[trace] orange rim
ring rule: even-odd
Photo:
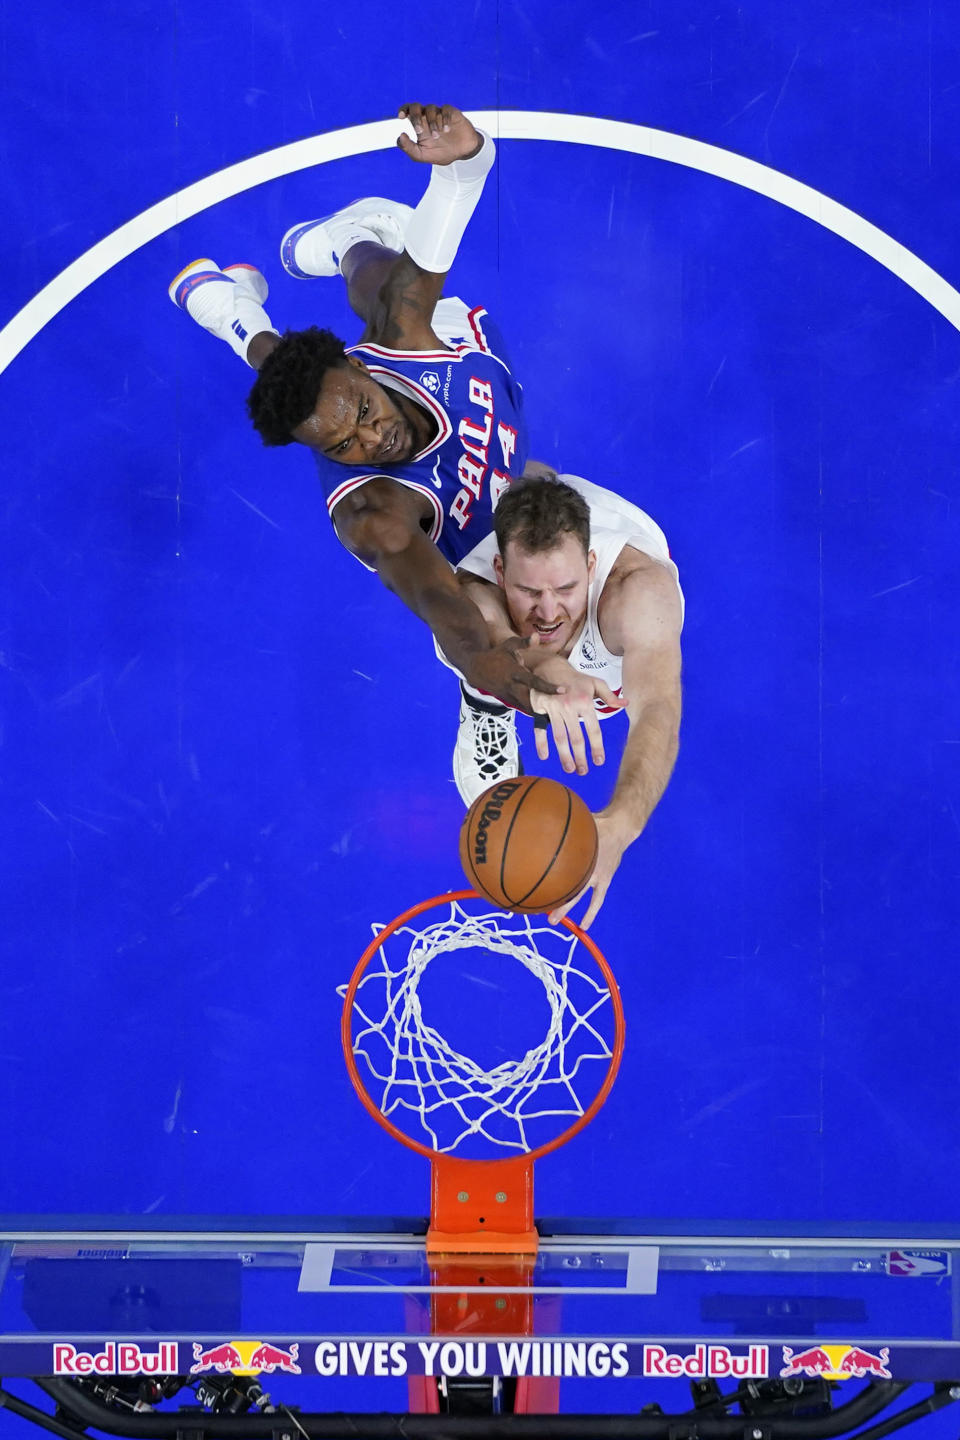
[[[398,929],[427,910],[466,899],[483,898],[474,889],[463,889],[422,901],[391,921],[369,944],[355,967],[346,991],[341,1019],[341,1038],[348,1075],[360,1100],[373,1119],[397,1141],[429,1159],[456,1158],[448,1152],[434,1150],[404,1133],[381,1111],[367,1091],[353,1053],[351,1016],[357,988],[370,962],[383,945]],[[620,992],[610,965],[591,937],[565,916],[560,923],[582,943],[595,961],[608,988],[613,1012],[615,1031],[607,1073],[594,1099],[581,1116],[557,1137],[522,1155],[527,1160],[532,1162],[559,1148],[573,1138],[589,1124],[603,1106],[612,1088],[621,1062],[625,1040],[625,1020]],[[502,1164],[507,1157],[494,1157],[476,1162],[492,1165]]]

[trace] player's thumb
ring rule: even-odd
[[[416,144],[407,134],[402,132],[397,139],[397,146],[410,158],[416,161],[420,159],[420,153]]]
[[[621,695],[615,695],[606,683],[599,679],[595,681],[595,687],[596,697],[600,699],[605,705],[615,709],[624,708],[627,703],[626,699]]]

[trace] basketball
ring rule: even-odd
[[[460,833],[460,859],[470,885],[498,907],[518,913],[546,913],[572,900],[589,880],[596,862],[598,843],[596,826],[590,810],[574,792],[552,779],[528,775],[501,781],[476,798],[466,815]]]

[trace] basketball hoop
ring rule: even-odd
[[[543,917],[494,910],[471,889],[425,900],[376,930],[345,988],[341,1035],[348,1073],[363,1106],[391,1136],[432,1161],[432,1201],[428,1251],[536,1252],[532,1192],[533,1162],[571,1140],[595,1117],[612,1088],[623,1052],[625,1024],[616,978],[595,942],[571,920],[548,926]],[[419,986],[429,965],[438,958],[462,950],[478,950],[514,961],[542,984],[550,1018],[542,1042],[489,1068],[462,1053],[425,1019]],[[474,1159],[454,1153],[478,1142],[501,1153],[499,1157]],[[557,1127],[557,1134],[539,1139],[544,1128]],[[407,1122],[420,1133],[411,1135],[399,1122]]]

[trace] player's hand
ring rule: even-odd
[[[414,130],[414,139],[402,132],[396,143],[412,161],[443,166],[476,155],[482,147],[483,138],[468,119],[453,105],[425,105],[415,102],[400,107],[399,116],[409,120]]]
[[[527,663],[528,641],[518,638],[509,639],[487,650],[478,652],[472,658],[466,678],[472,686],[494,696],[503,703],[531,714],[532,692],[548,695],[557,695],[561,690],[560,686],[538,675]]]
[[[568,773],[586,774],[589,766],[588,753],[595,765],[604,764],[605,756],[600,722],[595,705],[595,700],[615,711],[626,705],[601,679],[589,676],[573,669],[564,657],[552,654],[538,655],[538,637],[533,634],[526,655],[526,662],[541,679],[549,680],[559,687],[556,694],[532,693],[530,702],[535,713],[546,717],[549,724],[535,729],[535,742],[538,758],[545,761],[549,756],[549,738],[551,734],[562,768]]]
[[[615,818],[601,813],[594,816],[598,834],[598,853],[594,869],[589,881],[573,900],[549,914],[548,919],[551,924],[558,924],[591,888],[593,893],[588,907],[583,917],[578,923],[581,929],[588,930],[603,904],[610,883],[633,836],[626,833]]]

